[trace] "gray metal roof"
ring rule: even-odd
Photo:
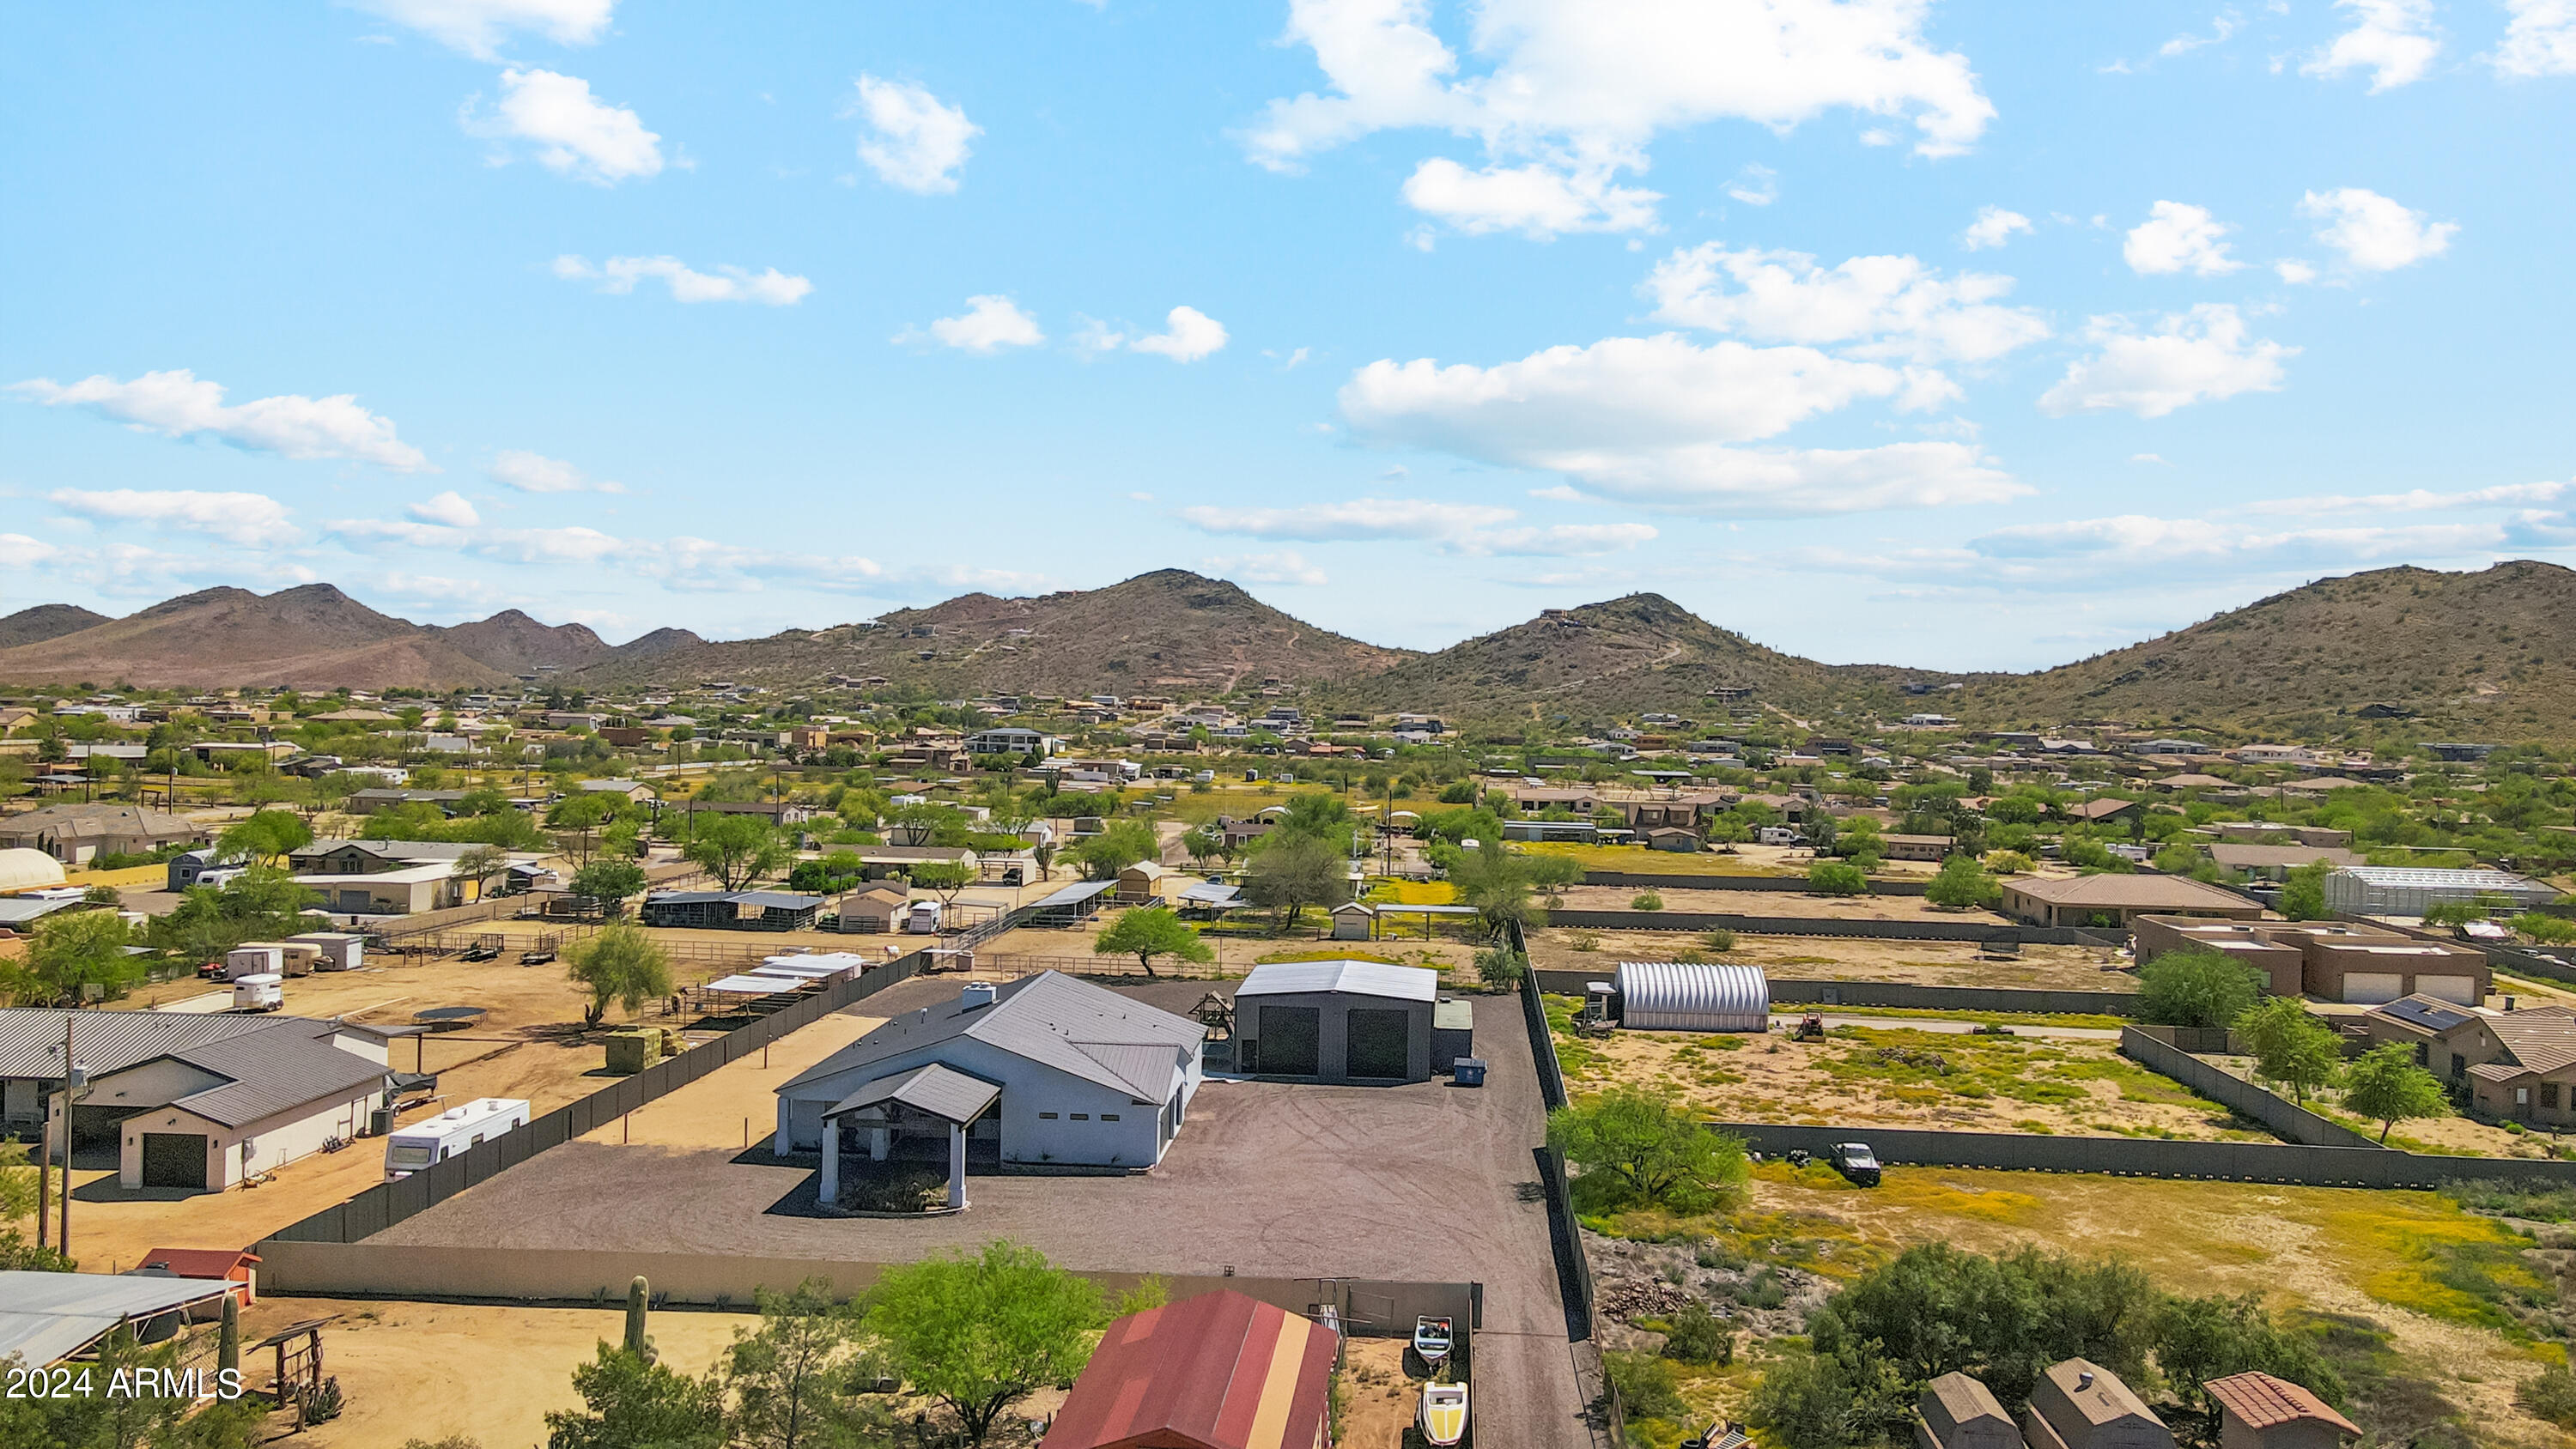
[[[1061,889],[1034,903],[1029,909],[1042,910],[1053,907],[1066,907],[1080,904],[1116,889],[1117,881],[1098,881],[1077,883]]]
[[[1161,1100],[1170,1088],[1172,1074],[1181,1062],[1181,1049],[1166,1043],[1142,1044],[1074,1041],[1074,1047],[1134,1089],[1134,1095],[1154,1100]]]
[[[2370,886],[2493,890],[2509,892],[2520,890],[2548,890],[2542,883],[2518,874],[2486,868],[2458,869],[2423,867],[2392,867],[2360,865],[2347,867],[2342,872]]]
[[[313,1026],[322,1025],[309,1019],[97,1010],[68,1011],[42,1008],[0,1008],[0,1078],[60,1080],[66,1021],[77,1017],[77,1049],[84,1065],[94,1077],[225,1038],[267,1031],[295,1022]]]
[[[168,1105],[229,1127],[245,1126],[326,1099],[344,1099],[362,1089],[381,1090],[387,1067],[333,1044],[327,1023],[319,1034],[279,1031],[226,1039],[173,1055],[188,1064],[231,1078],[229,1082],[178,1099]]]
[[[297,1017],[166,1014],[134,1011],[0,1009],[0,1077],[59,1081],[65,1019],[77,1018],[76,1054],[93,1081],[153,1060],[173,1059],[226,1079],[221,1083],[169,1101],[119,1104],[125,1106],[176,1107],[227,1126],[245,1125],[382,1080],[386,1067],[333,1044],[332,1035],[345,1028],[330,1022]]]
[[[932,1064],[869,1081],[824,1111],[825,1121],[890,1100],[960,1124],[974,1121],[1000,1095],[1001,1087],[938,1064]]]
[[[1438,974],[1430,969],[1348,959],[1304,962],[1278,962],[1256,965],[1236,991],[1236,997],[1279,994],[1341,993],[1426,1002],[1437,1000]]]
[[[61,899],[27,898],[22,897],[0,898],[0,926],[15,926],[27,924],[61,911],[81,907],[86,903],[76,896]]]
[[[127,1319],[151,1317],[185,1305],[212,1300],[230,1288],[226,1280],[32,1271],[0,1271],[0,1335],[0,1361],[16,1355],[28,1367],[45,1367],[105,1336]]]
[[[1168,1074],[1141,1081],[1124,1075],[1144,1059],[1112,1052],[1104,1061],[1103,1048],[1160,1047],[1166,1067],[1199,1048],[1207,1029],[1196,1021],[1146,1005],[1099,986],[1051,970],[1001,985],[991,1005],[970,1005],[962,992],[955,1001],[898,1016],[780,1086],[780,1093],[905,1053],[968,1037],[1076,1077],[1150,1101],[1162,1101]]]

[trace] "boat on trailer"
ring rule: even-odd
[[[1435,1368],[1447,1359],[1452,1349],[1452,1320],[1446,1316],[1418,1316],[1412,1347],[1424,1363]]]
[[[1419,1403],[1418,1421],[1425,1439],[1433,1446],[1455,1446],[1465,1435],[1468,1417],[1468,1389],[1465,1383],[1431,1383],[1424,1386]]]

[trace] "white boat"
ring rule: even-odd
[[[1413,1348],[1426,1365],[1436,1367],[1448,1357],[1452,1346],[1451,1319],[1445,1316],[1425,1316],[1418,1317],[1413,1339]]]
[[[1468,1419],[1468,1389],[1464,1383],[1433,1383],[1425,1385],[1420,1398],[1418,1421],[1426,1440],[1434,1446],[1454,1446],[1464,1437]]]

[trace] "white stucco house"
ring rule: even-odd
[[[862,1150],[880,1161],[908,1138],[948,1138],[951,1206],[964,1207],[964,1168],[970,1141],[1002,1164],[1044,1164],[1139,1169],[1157,1164],[1182,1123],[1202,1076],[1203,1025],[1053,970],[1005,984],[967,983],[955,1000],[897,1017],[777,1088],[775,1152],[822,1150],[824,1201],[837,1197],[841,1151]]]

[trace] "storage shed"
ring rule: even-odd
[[[1915,1443],[1918,1449],[2026,1449],[2024,1438],[1991,1390],[1981,1382],[1963,1373],[1951,1372],[1929,1381],[1918,1398]]]
[[[1248,1074],[1335,1083],[1425,1082],[1433,1073],[1432,1038],[1439,976],[1429,969],[1357,960],[1258,964],[1235,993],[1238,1068]]]
[[[1768,1030],[1770,1006],[1766,976],[1759,966],[1725,963],[1620,962],[1616,975],[1622,1026],[1630,1029],[1726,1032],[1760,1032]]]
[[[1220,1290],[1125,1316],[1110,1324],[1046,1433],[1049,1449],[1319,1449],[1330,1444],[1331,1378],[1340,1341],[1330,1328],[1236,1292]]]

